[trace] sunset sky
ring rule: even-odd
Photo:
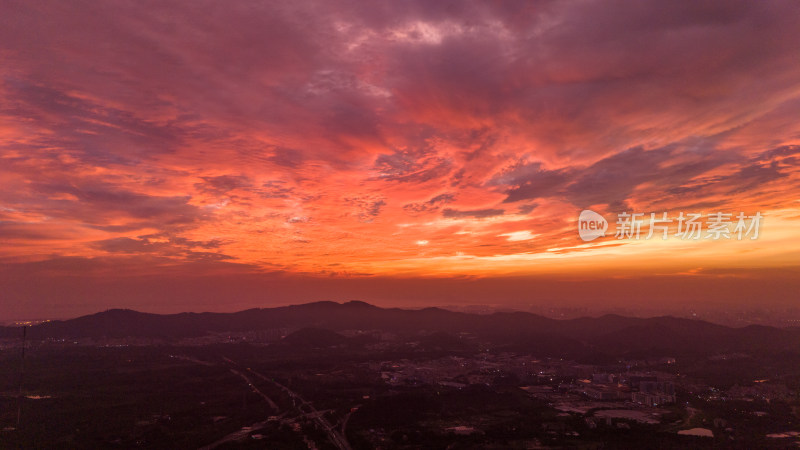
[[[329,299],[357,299],[389,305],[550,303],[563,306],[597,301],[626,305],[685,302],[746,305],[797,304],[800,283],[800,4],[795,1],[739,2],[472,2],[380,1],[376,2],[136,1],[53,2],[1,1],[0,6],[0,317],[66,317],[116,307],[158,312],[227,310]],[[623,212],[762,214],[759,239],[615,239],[616,214]],[[586,243],[577,236],[577,217],[584,208],[599,212],[612,224],[608,236]]]

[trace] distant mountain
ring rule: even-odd
[[[283,338],[282,342],[291,346],[307,348],[326,348],[344,344],[347,340],[347,338],[331,330],[315,328],[303,328],[288,335]]]
[[[416,310],[377,307],[363,302],[317,302],[299,305],[262,309],[254,309],[233,313],[188,313],[161,315],[116,309],[69,320],[44,323],[28,328],[29,339],[144,337],[170,339],[202,336],[209,333],[265,330],[282,328],[327,330],[334,332],[346,330],[377,330],[401,334],[415,333],[430,336],[423,341],[426,347],[448,349],[467,349],[472,347],[455,336],[465,332],[499,347],[522,352],[526,349],[548,355],[590,353],[612,355],[642,352],[649,354],[677,355],[731,352],[800,352],[800,328],[781,329],[761,326],[731,328],[702,321],[670,317],[632,318],[613,315],[565,320],[551,319],[525,312],[500,312],[489,315],[470,314],[435,308]],[[19,337],[19,327],[0,327],[0,337]],[[308,331],[296,337],[313,341],[316,332]]]
[[[471,342],[452,334],[440,331],[438,331],[431,334],[424,336],[420,339],[420,346],[425,349],[433,351],[466,352],[473,352],[478,350],[478,346],[475,342]]]

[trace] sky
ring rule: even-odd
[[[230,310],[321,300],[359,299],[382,305],[513,304],[517,303],[646,305],[650,304],[797,305],[800,284],[800,90],[800,4],[794,1],[554,2],[307,1],[35,2],[2,0],[0,12],[0,317],[66,317],[119,307],[158,312]],[[615,237],[620,213],[677,217],[682,212],[702,215],[728,214],[761,215],[758,237],[645,239],[647,219],[640,239]],[[578,236],[578,214],[589,208],[610,223],[607,236],[585,242]]]

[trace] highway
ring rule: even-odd
[[[258,422],[251,425],[251,426],[242,428],[242,429],[232,433],[213,443],[206,446],[200,448],[199,450],[212,450],[217,447],[229,442],[233,442],[240,441],[246,439],[252,430],[256,430],[264,427],[268,424],[268,420]]]
[[[351,409],[345,416],[342,422],[341,429],[341,434],[346,437],[346,427],[349,420],[351,416],[356,410],[362,406],[360,403],[352,408]]]
[[[338,432],[335,428],[324,416],[327,411],[319,411],[309,402],[302,398],[299,394],[285,386],[247,367],[248,372],[260,379],[276,386],[292,398],[298,411],[306,417],[315,421],[327,434],[331,442],[340,450],[353,450],[343,433]],[[278,405],[255,386],[251,379],[242,370],[241,366],[229,358],[223,356],[222,359],[230,366],[229,370],[234,374],[242,378],[254,392],[265,400],[274,411],[279,411]],[[207,450],[212,449],[227,442],[236,441],[245,438],[251,430],[264,427],[268,421],[263,421],[230,434],[215,442],[201,449]],[[198,364],[213,365],[210,363],[182,355],[175,355],[175,357]],[[344,430],[352,410],[345,418],[342,428]]]
[[[341,450],[352,450],[352,448],[344,436],[336,430],[332,424],[309,402],[304,399],[298,394],[287,387],[249,368],[247,370],[258,378],[273,384],[285,392],[298,403],[297,408],[304,414],[314,419],[321,428],[325,430],[331,441],[335,445]],[[303,408],[310,409],[306,412]]]
[[[230,369],[231,372],[239,376],[245,380],[253,392],[262,397],[269,405],[274,411],[278,412],[279,408],[275,402],[257,388],[248,377],[244,374],[235,369]]]

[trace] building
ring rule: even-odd
[[[675,390],[674,383],[667,381],[657,382],[659,381],[639,381],[639,391],[645,393],[664,393],[670,395],[675,395]]]
[[[631,397],[632,401],[647,406],[655,406],[675,403],[676,399],[674,393],[673,395],[664,393],[655,392],[651,393],[643,392],[632,392]]]
[[[601,385],[593,385],[585,387],[584,391],[582,392],[590,398],[595,400],[612,401],[625,400],[630,398],[630,394],[627,392],[615,386]]]
[[[596,373],[592,375],[592,383],[604,384],[615,383],[618,378],[616,375],[607,373]]]
[[[631,375],[627,377],[630,387],[635,389],[640,388],[640,383],[645,381],[649,381],[656,382],[658,377],[649,375]]]

